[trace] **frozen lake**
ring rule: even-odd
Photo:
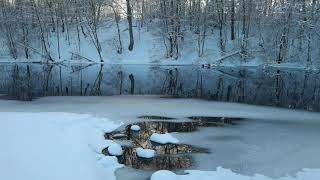
[[[231,176],[235,179],[267,179],[281,179],[317,180],[320,175],[320,160],[318,154],[320,147],[318,140],[320,133],[319,113],[279,108],[267,107],[210,101],[197,99],[163,98],[156,96],[121,96],[99,97],[45,97],[36,99],[31,102],[0,100],[1,138],[3,153],[0,157],[1,161],[0,166],[4,168],[9,164],[13,172],[22,172],[17,174],[7,170],[2,176],[6,179],[19,179],[23,176],[32,179],[52,179],[56,177],[63,179],[74,177],[96,179],[113,179],[113,171],[119,180],[124,179],[149,179],[152,173],[158,169],[169,169],[179,174],[185,174],[185,170],[199,170],[210,176],[216,175],[223,179]],[[136,163],[135,152],[129,149],[124,152],[126,161],[117,161],[128,166],[122,167],[116,164],[115,159],[100,160],[107,156],[100,154],[110,143],[109,137],[105,133],[115,132],[116,137],[121,139],[121,133],[126,135],[125,127],[131,124],[138,124],[141,128],[135,147],[154,148],[157,154],[153,162],[141,163]],[[179,141],[179,145],[163,146],[153,146],[146,141],[153,132],[162,133],[170,132],[171,136]],[[197,121],[199,116],[208,117],[231,117],[230,121],[224,118],[216,120],[211,118],[207,121],[201,122]],[[165,155],[172,152],[172,158],[162,158],[161,153]],[[25,148],[23,154],[19,153],[21,145]],[[74,160],[80,161],[76,166],[71,166]],[[33,170],[40,168],[41,175]],[[54,172],[50,171],[53,167],[57,168]],[[116,142],[119,140],[111,139]]]

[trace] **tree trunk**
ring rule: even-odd
[[[122,45],[121,36],[119,24],[119,19],[118,14],[114,7],[112,5],[111,7],[113,10],[116,24],[117,28],[118,35],[119,47],[117,48],[117,52],[118,54],[122,54]]]
[[[134,42],[133,32],[132,25],[132,11],[130,3],[130,0],[126,0],[127,10],[127,16],[129,32],[129,36],[130,38],[129,43],[128,50],[131,51],[133,50]]]
[[[232,0],[231,11],[231,40],[235,40],[235,0]]]

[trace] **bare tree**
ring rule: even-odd
[[[128,50],[131,51],[133,50],[134,45],[134,41],[132,20],[133,16],[132,13],[132,9],[130,4],[130,0],[126,0],[127,14],[128,25],[129,35],[129,43]]]

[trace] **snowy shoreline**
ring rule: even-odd
[[[213,63],[208,63],[204,62],[204,63],[199,62],[195,63],[178,63],[174,60],[173,60],[169,62],[157,63],[139,63],[134,61],[130,62],[118,62],[120,63],[112,62],[94,62],[82,61],[78,62],[74,61],[59,61],[55,62],[35,61],[0,61],[0,65],[24,64],[28,64],[51,65],[115,65],[134,66],[138,66],[136,65],[143,66],[199,66],[207,68],[224,67],[228,67],[232,68],[236,67],[241,68],[239,67],[258,68],[277,68],[292,69],[311,70],[316,71],[320,69],[320,65],[316,64],[312,65],[299,64],[289,63],[275,64],[277,63],[262,63],[258,64],[254,63],[241,63],[237,64],[227,63],[221,63],[217,64]]]

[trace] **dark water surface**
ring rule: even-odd
[[[246,67],[236,68],[227,67],[211,68],[205,68],[198,66],[164,66],[142,65],[56,65],[30,64],[0,64],[0,94],[6,94],[0,98],[24,100],[31,100],[37,97],[48,96],[105,96],[125,94],[146,95],[160,95],[174,97],[200,98],[219,101],[238,102],[250,104],[266,105],[302,109],[313,111],[320,111],[320,75],[318,71],[311,71],[292,69],[264,68],[258,67],[250,68]]]

